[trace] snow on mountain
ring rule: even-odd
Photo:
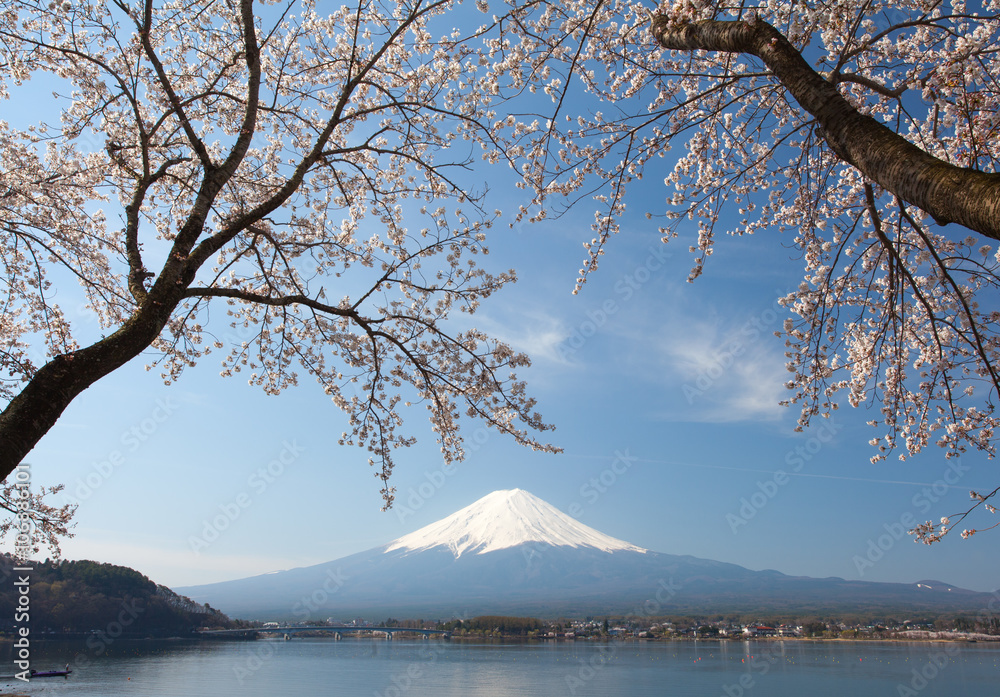
[[[389,543],[384,551],[389,552],[397,550],[420,551],[438,547],[447,547],[456,559],[467,553],[483,554],[528,543],[535,543],[574,548],[590,548],[605,552],[624,551],[647,553],[644,549],[604,534],[580,523],[548,503],[521,489],[496,491],[447,517]]]
[[[885,613],[974,612],[990,603],[990,596],[927,580],[914,585],[787,576],[774,570],[754,571],[733,564],[646,550],[592,530],[522,489],[494,492],[446,518],[385,545],[317,565],[207,585],[175,589],[198,603],[208,603],[235,617],[308,620],[347,616],[447,617],[504,614],[550,617],[596,614],[747,614],[792,613],[824,615],[877,608]]]

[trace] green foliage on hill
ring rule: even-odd
[[[131,568],[90,561],[61,561],[53,563],[31,563],[32,571],[27,573],[12,571],[18,564],[11,555],[0,555],[0,630],[7,631],[14,627],[15,609],[19,602],[19,587],[15,583],[19,577],[29,576],[27,612],[29,616],[28,625],[33,634],[48,632],[107,632],[135,636],[162,636],[183,635],[198,627],[234,628],[240,625],[209,605],[200,605],[158,584]],[[24,600],[19,607],[24,610]]]
[[[464,633],[475,634],[497,634],[503,636],[524,636],[543,629],[547,625],[538,619],[527,617],[516,617],[488,615],[476,617],[468,620],[456,620],[440,625],[439,628],[444,629],[460,634]]]

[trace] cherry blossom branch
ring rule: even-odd
[[[839,93],[834,86],[811,68],[796,48],[773,26],[763,21],[725,21],[705,20],[677,24],[661,13],[653,17],[650,30],[660,45],[667,49],[689,51],[698,50],[742,53],[759,57],[801,106],[817,120],[831,149],[842,159],[887,190],[927,212],[940,224],[955,222],[991,238],[1000,239],[1000,174],[990,174],[954,166],[927,153],[869,116],[860,112]]]
[[[37,553],[43,545],[50,549],[54,558],[58,560],[61,556],[60,541],[74,537],[72,530],[76,525],[73,520],[78,504],[65,504],[61,506],[52,506],[45,501],[47,497],[58,494],[64,489],[64,484],[51,487],[43,487],[36,493],[27,492],[25,501],[25,491],[14,482],[5,483],[0,486],[0,509],[13,515],[0,521],[0,541],[9,533],[14,532],[26,535],[27,545],[33,553]],[[22,511],[27,515],[30,531],[21,531],[17,515]]]
[[[983,495],[975,491],[970,491],[970,498],[977,502],[964,512],[942,517],[937,525],[931,521],[927,521],[907,532],[915,536],[915,541],[930,545],[939,541],[946,535],[956,528],[974,511],[981,506],[990,513],[996,515],[997,508],[986,502],[1000,492],[1000,486],[991,492]],[[967,539],[980,532],[984,532],[1000,526],[1000,521],[983,528],[972,528],[964,529],[961,534],[962,539]]]
[[[196,133],[187,115],[186,111],[171,82],[153,46],[151,37],[153,4],[152,0],[144,0],[142,19],[133,17],[146,57],[156,72],[160,85],[170,102],[177,117],[187,136],[189,143],[197,154],[206,172],[214,171],[215,166],[205,145]],[[115,0],[115,4],[131,17],[130,8],[121,0]]]
[[[431,423],[448,461],[463,456],[456,403],[518,441],[546,449],[520,428],[547,430],[511,369],[528,359],[475,331],[451,336],[444,328],[451,310],[474,311],[480,301],[514,279],[513,272],[493,276],[476,267],[469,256],[485,252],[482,233],[496,219],[484,211],[480,195],[451,175],[449,167],[468,168],[473,156],[448,159],[453,139],[467,135],[478,146],[506,153],[507,141],[490,133],[487,95],[475,92],[485,52],[449,34],[434,39],[430,20],[455,3],[444,0],[416,4],[390,16],[363,2],[322,13],[295,14],[291,0],[267,17],[279,19],[267,30],[249,2],[130,6],[120,0],[113,6],[127,14],[137,33],[120,32],[106,6],[90,5],[66,14],[25,2],[5,38],[29,56],[29,68],[59,72],[79,93],[63,111],[65,150],[53,155],[75,163],[72,140],[87,130],[106,133],[105,147],[87,157],[80,195],[66,196],[75,184],[41,187],[45,196],[14,196],[11,218],[43,232],[41,239],[69,262],[79,255],[81,279],[108,333],[90,346],[71,350],[72,335],[44,290],[51,259],[16,249],[17,273],[38,272],[31,285],[43,290],[15,298],[31,308],[33,327],[47,327],[58,354],[37,370],[22,356],[20,333],[6,343],[2,367],[28,380],[0,414],[0,471],[10,471],[81,391],[151,347],[169,385],[188,364],[225,345],[198,321],[218,305],[227,309],[233,330],[250,329],[249,341],[233,341],[222,372],[252,371],[251,382],[274,394],[297,381],[293,360],[312,375],[350,420],[343,440],[366,447],[383,464],[378,474],[387,505],[391,502],[391,450],[414,442],[400,433],[399,390],[411,388],[431,405]],[[98,191],[113,191],[126,210],[124,234],[84,214]],[[431,229],[407,232],[414,206],[433,202]],[[146,267],[161,249],[142,246],[155,237],[170,244],[153,283]],[[31,145],[11,152],[45,169]],[[51,47],[20,42],[20,35],[51,37]],[[344,295],[328,301],[322,278],[329,278]],[[54,219],[74,223],[65,233],[37,222]],[[473,213],[444,210],[443,201],[472,205]],[[105,279],[114,302],[95,302]],[[364,382],[361,395],[348,396],[355,378]],[[428,56],[434,56],[436,70],[424,70]]]
[[[349,318],[359,322],[364,322],[363,318],[353,309],[333,306],[303,295],[267,296],[234,288],[206,287],[192,287],[185,290],[184,297],[191,298],[210,298],[214,297],[240,299],[251,303],[275,307],[283,307],[291,305],[300,304],[325,313]]]

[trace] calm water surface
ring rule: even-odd
[[[33,644],[33,667],[43,671],[78,660],[71,678],[34,679],[30,684],[8,679],[0,680],[0,693],[18,692],[31,695],[129,695],[201,697],[315,695],[486,697],[505,695],[613,695],[621,697],[660,695],[689,695],[701,697],[975,697],[998,694],[1000,679],[1000,646],[990,644],[807,642],[669,642],[495,644],[362,638],[337,642],[327,639],[262,640],[255,642],[119,642],[98,657],[82,643],[47,642]],[[2,674],[11,675],[10,649],[7,645]],[[86,655],[87,663],[81,666],[78,657]]]

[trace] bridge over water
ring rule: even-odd
[[[429,639],[433,635],[440,635],[447,640],[451,637],[450,632],[446,630],[409,628],[405,627],[376,627],[344,625],[340,626],[312,626],[294,625],[293,626],[263,627],[244,629],[214,630],[197,630],[196,634],[208,637],[256,638],[260,634],[284,634],[287,640],[293,634],[304,632],[321,632],[334,634],[336,640],[340,640],[344,634],[360,633],[385,634],[387,640],[392,640],[394,633],[405,633],[421,635],[425,639]]]

